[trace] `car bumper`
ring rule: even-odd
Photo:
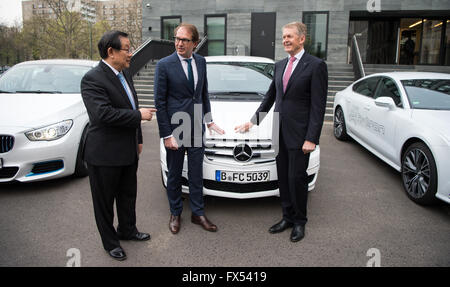
[[[0,170],[0,182],[18,181],[23,182],[38,181],[57,178],[69,175],[74,173],[77,151],[78,149],[79,139],[70,135],[75,131],[71,130],[66,136],[54,141],[29,141],[23,133],[8,133],[15,136],[15,141],[14,146],[11,151],[0,154],[3,166]]]
[[[203,194],[213,196],[240,199],[258,198],[262,197],[279,196],[278,179],[275,158],[269,162],[264,164],[250,165],[234,165],[213,163],[205,157],[203,164]],[[248,183],[239,183],[221,182],[216,180],[216,171],[248,172],[270,171],[270,178],[268,182]],[[308,187],[309,191],[314,190],[320,166],[320,146],[311,154],[307,172],[309,182]],[[162,179],[165,186],[167,185],[167,167],[165,158],[166,156],[165,149],[161,147],[161,157]],[[182,192],[189,193],[187,177],[187,158],[185,155],[185,159],[182,174]]]

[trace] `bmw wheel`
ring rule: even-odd
[[[339,140],[344,141],[349,139],[349,137],[346,130],[346,126],[345,121],[344,114],[341,107],[337,107],[335,111],[334,118],[334,136]]]
[[[415,202],[422,205],[429,205],[434,203],[437,201],[435,195],[437,191],[437,170],[434,158],[430,150],[425,144],[420,142],[410,145],[404,154],[402,160],[402,179],[404,188],[408,197]]]

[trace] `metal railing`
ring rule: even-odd
[[[356,36],[355,34],[352,38],[352,45],[351,56],[354,74],[355,76],[355,81],[363,77],[365,77],[365,73],[363,64],[361,58],[359,47],[357,41]]]
[[[144,43],[139,46],[133,54],[131,59],[129,71],[133,76],[139,72],[146,64],[152,60],[157,60],[172,54],[175,50],[174,42],[169,40],[156,40],[149,38]],[[194,52],[202,55],[206,55],[207,51],[207,46],[205,45],[209,38],[205,35],[204,37],[197,46]]]
[[[141,70],[146,64],[152,60],[160,59],[167,56],[171,54],[175,51],[174,42],[167,40],[154,40],[150,38],[137,48],[133,55],[131,59],[130,66],[129,70],[132,75],[133,76]]]
[[[206,56],[207,54],[207,45],[204,44],[206,44],[208,40],[208,36],[205,34],[203,38],[194,50],[194,53],[201,54],[199,55]]]

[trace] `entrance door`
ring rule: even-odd
[[[266,13],[252,13],[251,22],[251,49],[250,54],[253,56],[267,57],[268,58],[274,59],[275,53],[275,45],[276,13],[272,12]]]
[[[396,64],[398,33],[399,23],[398,19],[393,19],[391,20],[373,20],[369,22],[369,41],[368,54],[369,58],[367,62],[375,64]]]

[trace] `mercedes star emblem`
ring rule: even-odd
[[[244,162],[248,162],[252,157],[253,156],[253,152],[250,146],[246,144],[238,144],[240,145],[236,145],[233,150],[233,155],[236,161]]]

